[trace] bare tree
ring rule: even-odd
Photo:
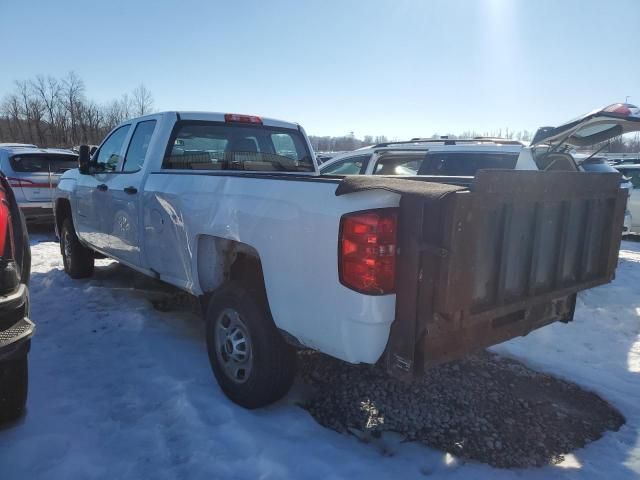
[[[61,85],[56,78],[50,76],[46,78],[42,75],[38,75],[35,80],[30,81],[30,86],[35,95],[44,107],[47,125],[48,138],[49,142],[57,140],[57,134],[62,128],[63,124],[62,120],[63,116],[60,106]]]
[[[8,125],[8,129],[10,133],[10,138],[17,142],[28,142],[24,127],[25,125],[21,107],[20,100],[17,94],[13,93],[6,96],[2,104],[2,111],[7,120]]]
[[[61,95],[64,108],[66,109],[70,124],[69,136],[65,139],[73,145],[79,143],[81,135],[79,122],[80,118],[81,106],[84,100],[84,96],[85,86],[81,79],[72,71],[63,79]]]
[[[16,82],[13,91],[4,96],[0,102],[0,141],[8,141],[34,143],[44,146],[53,146],[70,147],[83,142],[97,144],[115,126],[130,117],[150,113],[153,105],[152,94],[142,84],[131,92],[103,105],[86,98],[84,83],[77,74],[71,72],[62,79],[41,75],[29,80]]]
[[[145,84],[141,84],[133,90],[132,95],[132,102],[134,110],[134,114],[137,116],[145,115],[151,112],[153,107],[153,98],[150,91],[143,85]]]

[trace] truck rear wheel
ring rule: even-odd
[[[25,355],[19,358],[5,361],[0,363],[0,422],[5,422],[17,419],[21,416],[24,411],[27,398],[28,386],[28,365],[27,356]]]
[[[71,218],[66,218],[63,223],[60,235],[60,247],[64,265],[65,272],[72,278],[76,279],[89,277],[93,274],[94,266],[94,256],[92,251],[81,244],[76,234]]]
[[[249,409],[259,408],[270,404],[282,398],[289,390],[294,379],[296,358],[294,349],[286,343],[274,324],[265,301],[260,300],[261,295],[249,291],[239,284],[232,282],[215,293],[209,301],[206,316],[207,325],[206,334],[208,353],[213,372],[223,392],[235,403]]]

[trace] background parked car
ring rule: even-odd
[[[8,178],[9,183],[13,188],[17,201],[27,221],[53,222],[52,199],[53,191],[56,187],[60,177],[66,170],[77,167],[77,154],[71,150],[38,148],[33,145],[12,145],[0,144],[0,169]]]
[[[623,174],[630,181],[633,186],[628,203],[628,209],[630,210],[632,217],[631,229],[635,232],[640,232],[640,164],[621,164],[614,167]]]
[[[319,166],[321,174],[340,175],[426,175],[456,177],[474,176],[478,170],[492,169],[536,170],[543,167],[539,166],[528,153],[522,142],[506,139],[492,138],[447,139],[423,139],[415,138],[409,141],[384,143],[340,154]],[[588,172],[603,173],[614,173],[618,171],[603,157],[591,157],[586,154],[571,154],[575,162],[560,167]],[[631,194],[634,188],[629,179],[623,178],[620,187],[629,191],[629,206],[635,203],[637,211],[640,207],[639,193]],[[640,229],[640,225],[632,226],[633,214],[628,207],[625,213],[624,232],[629,232],[633,228]],[[640,222],[640,211],[636,212],[636,222]],[[640,177],[640,169],[636,173]]]
[[[12,420],[20,416],[24,410],[27,397],[28,373],[27,355],[30,347],[30,339],[34,331],[34,325],[29,319],[29,304],[28,285],[31,263],[29,241],[24,219],[11,188],[5,176],[0,173],[0,422]]]
[[[427,175],[450,176],[474,176],[479,169],[497,168],[502,169],[533,170],[538,169],[530,155],[520,155],[524,146],[521,142],[504,139],[442,139],[417,139],[379,144],[338,155],[319,167],[322,174],[345,175]]]
[[[577,153],[572,155],[576,162],[580,170],[587,172],[598,173],[614,173],[619,171],[611,165],[605,157],[595,156],[591,157],[590,155]],[[625,213],[624,226],[624,233],[631,233],[633,226],[634,214],[631,210],[631,206],[634,186],[628,177],[623,176],[621,180],[621,188],[626,189],[629,197]],[[640,210],[635,213],[636,223],[640,218]]]

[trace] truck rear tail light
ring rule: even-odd
[[[225,122],[230,123],[242,123],[255,124],[262,125],[262,119],[257,116],[246,115],[240,114],[234,114],[226,113],[225,116]]]
[[[342,216],[340,226],[339,249],[339,273],[341,283],[352,289],[365,294],[378,295],[393,293],[395,289],[395,276],[397,245],[397,218],[398,214],[396,208],[387,208],[350,213]]]

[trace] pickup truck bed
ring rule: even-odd
[[[612,281],[614,277],[624,218],[626,194],[619,186],[619,176],[615,174],[589,174],[572,172],[498,171],[481,171],[469,188],[418,182],[414,180],[372,177],[349,177],[338,187],[337,195],[378,188],[401,193],[399,220],[396,314],[386,353],[386,364],[391,373],[402,376],[421,372],[426,366],[455,358],[465,353],[519,336],[557,320],[568,322],[572,319],[576,292]]]

